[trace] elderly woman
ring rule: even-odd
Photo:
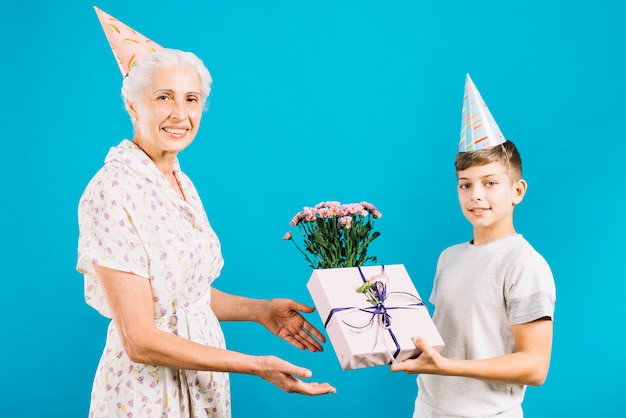
[[[273,356],[253,356],[227,350],[219,321],[244,320],[256,321],[298,348],[319,351],[324,338],[299,312],[311,312],[313,308],[285,299],[257,300],[228,294],[211,287],[223,264],[218,238],[210,226],[199,196],[190,179],[181,171],[176,155],[192,142],[199,128],[204,104],[210,91],[211,77],[202,62],[192,53],[169,49],[162,49],[142,59],[124,79],[122,93],[134,127],[133,141],[125,140],[108,152],[104,166],[89,183],[79,203],[79,251],[78,270],[84,274],[86,301],[103,315],[113,319],[108,328],[106,343],[96,374],[92,393],[90,417],[128,416],[213,417],[230,417],[229,372],[257,375],[286,391],[312,395],[331,393],[336,390],[328,384],[308,383],[298,379],[311,377],[310,371]]]

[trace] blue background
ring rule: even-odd
[[[626,13],[623,2],[567,0],[511,2],[329,0],[311,1],[101,1],[96,5],[163,45],[193,51],[204,60],[216,81],[197,141],[179,156],[182,164],[197,186],[222,244],[226,265],[216,286],[225,291],[262,298],[284,296],[311,303],[305,285],[311,271],[292,245],[281,240],[291,218],[302,207],[322,200],[371,201],[384,213],[377,225],[382,235],[370,248],[383,264],[404,263],[422,296],[429,296],[437,256],[444,247],[470,238],[471,230],[457,206],[453,162],[459,133],[464,77],[469,72],[507,138],[516,142],[523,155],[529,191],[516,213],[516,227],[544,255],[553,268],[558,290],[553,357],[548,381],[540,388],[529,388],[524,406],[528,417],[617,416],[626,406],[622,384],[626,366],[622,358],[625,220],[623,205],[624,96],[626,92]],[[83,302],[82,276],[75,271],[77,232],[76,210],[79,196],[110,147],[133,134],[119,94],[121,78],[91,4],[84,1],[45,2],[5,0],[0,6],[3,129],[0,282],[2,300],[0,417],[86,417],[92,378],[104,342],[106,321]],[[337,395],[312,398],[285,393],[256,377],[232,375],[234,417],[317,417],[410,416],[416,391],[414,377],[390,372],[387,367],[342,372],[329,343],[323,353],[300,352],[254,324],[230,323],[223,325],[230,348],[254,354],[274,354],[312,369],[316,381],[329,381],[339,389]],[[321,329],[317,313],[309,319]]]

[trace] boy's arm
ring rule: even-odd
[[[444,357],[422,339],[418,337],[414,339],[414,343],[422,352],[417,358],[390,365],[392,371],[404,371],[411,374],[417,373],[467,377],[501,383],[510,383],[537,386],[543,384],[547,376],[551,354],[553,324],[551,319],[543,318],[532,322],[512,326],[512,330],[516,343],[517,351],[513,353],[487,359],[475,360],[457,360]]]

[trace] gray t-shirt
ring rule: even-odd
[[[545,317],[553,318],[556,295],[554,280],[550,268],[544,259],[519,233],[481,245],[463,243],[448,248],[440,255],[430,301],[435,305],[433,319],[446,345],[442,353],[446,357],[456,359],[485,359],[515,352],[515,343],[511,325],[526,323]],[[423,374],[418,377],[418,394],[414,417],[489,417],[499,414],[498,417],[522,417],[521,405],[525,390],[525,385],[489,383],[478,379]]]

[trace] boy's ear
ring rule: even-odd
[[[519,204],[523,199],[525,195],[528,186],[527,185],[526,181],[522,179],[518,179],[520,180],[516,181],[514,185],[513,184],[515,195],[514,193],[513,204],[515,205]]]

